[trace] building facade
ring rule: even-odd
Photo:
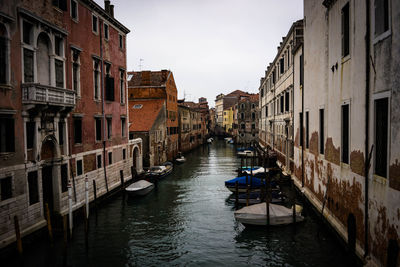
[[[398,105],[399,101],[400,67],[399,59],[400,35],[400,1],[372,1],[342,0],[321,2],[306,0],[304,4],[304,13],[306,20],[304,31],[304,48],[297,49],[294,60],[300,64],[304,62],[304,80],[299,70],[295,74],[295,106],[294,112],[295,132],[294,155],[294,180],[314,206],[320,210],[325,206],[324,215],[327,220],[347,243],[350,250],[372,265],[385,266],[396,266],[400,263],[399,252],[400,219],[399,215],[400,183],[400,170],[399,166],[400,148],[399,128],[400,122]]]
[[[303,21],[300,20],[293,23],[288,33],[282,40],[278,47],[278,53],[268,67],[264,78],[262,78],[259,90],[260,97],[259,104],[261,113],[259,139],[262,146],[267,146],[277,152],[277,158],[285,167],[289,172],[293,165],[293,76],[293,47],[302,39],[303,33]]]
[[[240,144],[249,144],[254,142],[258,140],[259,115],[259,111],[258,107],[259,103],[259,94],[255,94],[240,100],[237,105],[236,103],[237,117],[236,123],[237,127],[237,131],[236,142]]]
[[[151,71],[129,72],[129,79],[128,83],[129,91],[129,98],[138,100],[141,99],[164,99],[166,108],[167,120],[167,159],[171,161],[177,156],[178,150],[178,116],[177,93],[177,89],[172,71],[167,70],[162,70],[160,71]]]
[[[45,225],[46,203],[52,216],[64,216],[68,211],[68,188],[72,188],[73,210],[83,207],[85,201],[85,179],[89,180],[89,196],[92,201],[94,188],[92,181],[96,182],[97,196],[101,196],[119,185],[123,179],[130,177],[130,167],[133,163],[133,158],[140,158],[141,148],[140,140],[128,141],[126,93],[126,35],[130,31],[114,18],[113,6],[105,0],[105,10],[91,0],[52,1],[42,0],[40,1],[3,1],[0,7],[0,89],[3,93],[0,103],[1,158],[0,165],[0,184],[1,188],[0,213],[2,224],[0,231],[0,247],[5,246],[15,241],[14,226],[14,216],[18,217],[22,236],[31,233]]]

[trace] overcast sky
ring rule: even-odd
[[[264,73],[267,66],[275,57],[279,43],[289,30],[292,23],[297,20],[303,18],[303,0],[117,0],[111,0],[111,4],[115,5],[114,17],[131,30],[127,39],[127,48],[128,70],[140,71],[140,59],[143,59],[141,70],[155,70],[168,69],[173,72],[178,91],[178,98],[183,98],[185,94],[187,100],[196,101],[203,96],[207,98],[210,106],[215,106],[215,96],[220,93],[226,94],[237,89],[254,93],[258,92],[259,82]],[[96,0],[103,8],[105,3],[101,0]]]

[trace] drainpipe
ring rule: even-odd
[[[366,76],[366,81],[365,104],[366,109],[365,116],[365,164],[364,169],[365,179],[365,213],[364,220],[365,218],[364,226],[365,224],[364,235],[365,240],[364,245],[364,258],[369,254],[368,237],[368,231],[369,227],[368,222],[368,205],[369,199],[368,190],[369,178],[368,180],[369,168],[368,163],[371,159],[368,159],[369,155],[369,117],[370,85],[370,66],[369,62],[370,52],[370,0],[366,0],[366,25],[365,46],[365,50],[366,70],[365,68]]]
[[[302,50],[302,62],[300,62],[300,68],[302,63],[303,64],[302,67],[303,67],[303,71],[301,75],[303,75],[303,77],[301,77],[303,83],[301,86],[301,95],[302,115],[302,119],[300,127],[300,131],[303,131],[304,117],[304,71],[305,73],[304,64],[304,43],[303,41]],[[302,178],[301,176],[302,187],[304,187],[304,131],[303,134],[300,136],[303,136],[302,145],[302,151],[301,155],[302,165]]]
[[[104,104],[105,102],[104,95],[105,97],[104,80],[104,73],[103,69],[104,65],[102,43],[102,23],[99,23],[100,43],[100,48],[101,68],[101,80],[102,100],[102,107],[103,127],[103,162],[104,176],[106,188],[107,193],[109,191],[108,186],[107,178],[106,165],[106,127],[105,108]]]

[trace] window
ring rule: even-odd
[[[241,124],[241,129],[245,129],[245,124]]]
[[[100,98],[100,63],[98,60],[94,60],[93,62],[94,80],[94,98],[95,100],[99,100]]]
[[[342,105],[341,116],[342,114],[341,140],[341,147],[342,145],[341,153],[342,151],[341,158],[343,163],[349,163],[349,104],[344,104],[346,105]]]
[[[76,163],[76,171],[77,169],[76,175],[79,176],[83,174],[83,163],[82,158],[81,160],[77,160]]]
[[[67,4],[66,0],[52,0],[53,6],[54,6],[64,11],[68,10],[67,9]]]
[[[32,24],[26,21],[23,21],[23,42],[26,44],[32,44]]]
[[[342,9],[341,13],[342,19],[342,57],[349,55],[350,45],[350,20],[349,3],[347,3]]]
[[[37,171],[33,171],[28,173],[28,180],[29,198],[29,205],[31,205],[39,202],[38,182],[38,173]]]
[[[27,149],[32,149],[34,145],[35,131],[35,122],[28,121],[27,123],[26,121],[26,139]]]
[[[306,115],[305,120],[306,127],[306,131],[305,135],[306,134],[305,138],[306,142],[306,148],[309,148],[309,113],[307,110],[305,114]]]
[[[95,131],[96,137],[95,135],[96,141],[101,141],[102,136],[101,125],[102,125],[101,118],[95,118],[95,127],[96,133]]]
[[[389,16],[389,0],[376,0],[374,1],[375,15],[375,36],[378,36],[383,33],[389,30],[389,25],[390,21]]]
[[[71,15],[72,19],[77,20],[78,20],[78,5],[76,1],[75,0],[71,0]]]
[[[290,101],[289,96],[289,91],[286,91],[285,94],[285,111],[288,112],[289,110],[289,105]]]
[[[252,127],[252,129],[255,129],[255,124],[253,122]]]
[[[319,128],[320,136],[319,134],[320,139],[319,142],[319,146],[320,154],[324,154],[324,109],[320,109],[319,112]]]
[[[92,15],[92,31],[97,34],[98,32],[98,17],[94,15]]]
[[[121,136],[124,137],[126,136],[126,122],[125,118],[121,118]]]
[[[304,81],[304,58],[302,54],[300,56],[300,86],[303,87]]]
[[[56,87],[64,88],[64,72],[63,68],[64,64],[63,61],[56,59],[54,60],[55,64],[55,69],[56,83]]]
[[[111,139],[112,135],[112,118],[107,118],[107,138],[110,139]]]
[[[375,100],[375,160],[374,173],[382,177],[387,177],[387,167],[388,159],[387,161],[388,145],[388,120],[389,116],[388,111],[388,98],[383,98]]]
[[[280,113],[283,113],[284,111],[284,95],[281,95],[280,98]]]
[[[23,49],[24,67],[24,81],[25,83],[29,83],[34,81],[33,76],[34,78],[34,65],[33,58],[34,54],[33,51],[25,48]]]
[[[63,193],[67,191],[68,191],[68,164],[62,164],[61,167],[61,188]]]
[[[1,199],[2,201],[8,199],[12,197],[12,177],[10,176],[8,177],[7,177],[0,179],[1,195]]]
[[[108,164],[111,165],[112,163],[112,152],[108,152]]]
[[[9,152],[15,152],[14,139],[15,141],[14,124],[14,119],[11,117],[0,117],[0,153]]]
[[[82,143],[82,119],[80,118],[75,118],[74,121],[74,142],[75,144],[79,144]]]
[[[77,96],[80,96],[80,56],[79,58],[80,51],[73,49],[72,52],[72,89],[76,92]]]
[[[119,48],[122,49],[123,49],[123,38],[121,34],[119,34]]]
[[[58,126],[58,132],[59,136],[58,136],[59,138],[58,139],[59,145],[63,145],[64,143],[64,121],[59,121]]]
[[[100,154],[96,156],[97,160],[97,167],[98,169],[102,167],[102,158],[101,154]]]
[[[265,106],[265,111],[266,113],[265,114],[267,118],[268,116],[268,105]]]
[[[244,113],[241,113],[241,119],[244,120],[245,118],[245,117]]]
[[[302,112],[299,113],[300,129],[300,145],[302,148],[303,144],[304,137],[303,134],[303,116]]]
[[[120,71],[120,102],[121,104],[125,103],[125,81],[124,79],[125,75],[125,71],[121,70]]]
[[[105,24],[104,22],[104,37],[107,41],[109,38],[109,28],[108,24]]]
[[[122,157],[124,161],[126,158],[126,149],[123,149],[122,152]]]
[[[8,82],[8,73],[9,69],[8,54],[8,42],[9,44],[8,35],[6,29],[4,25],[0,23],[0,84],[7,84]]]
[[[110,70],[111,72],[111,65],[107,63],[105,65],[106,78],[105,76],[105,83],[106,89],[105,87],[106,92],[105,93],[105,97],[107,101],[114,101],[114,78],[109,75],[111,75]]]
[[[280,60],[279,64],[280,66],[280,73],[283,74],[285,70],[284,58],[283,56]]]
[[[265,96],[264,95],[264,88],[261,88],[261,97]]]
[[[252,114],[252,120],[255,120],[256,117],[254,111]]]

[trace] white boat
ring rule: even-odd
[[[159,179],[164,177],[168,175],[172,172],[173,168],[173,164],[171,162],[167,162],[162,165],[158,166],[154,166],[149,169],[146,173],[146,177]]]
[[[208,138],[207,141],[208,143],[212,143],[213,142],[213,138]]]
[[[142,196],[147,194],[154,189],[154,184],[145,180],[140,180],[138,181],[133,183],[126,188],[125,189],[127,193],[131,196]]]
[[[247,157],[245,156],[249,157],[252,157],[253,155],[253,151],[249,150],[243,150],[245,151],[241,151],[237,152],[237,156],[242,157]]]
[[[181,164],[185,162],[186,162],[186,158],[179,152],[178,157],[175,159],[176,163]]]
[[[245,207],[234,212],[235,219],[240,222],[244,225],[267,225],[267,220],[266,203],[265,202],[253,205]],[[293,223],[293,211],[291,208],[287,208],[281,205],[273,204],[269,204],[270,221],[270,225],[284,225]],[[302,207],[296,204],[296,222],[304,221],[304,217],[301,215]]]
[[[259,167],[257,168],[253,168],[252,172],[251,170],[243,170],[242,173],[246,174],[246,173],[250,175],[252,174],[254,177],[254,175],[264,173],[269,171],[268,168]]]

